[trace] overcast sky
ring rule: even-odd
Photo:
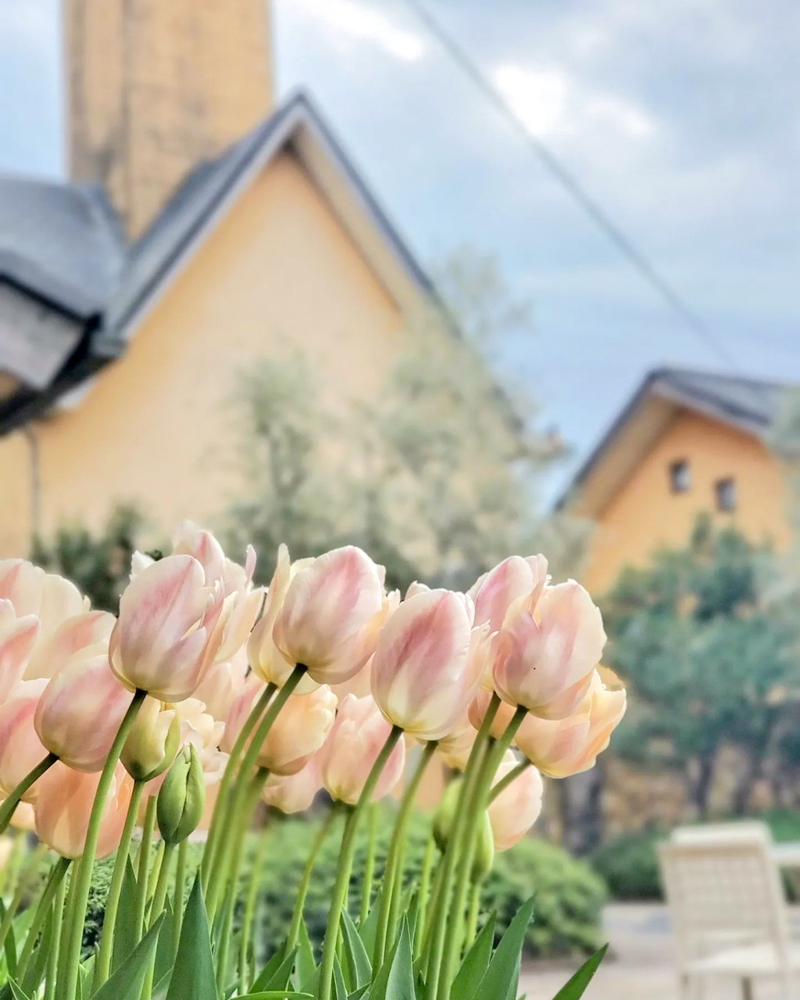
[[[800,4],[793,0],[492,0],[425,0],[505,94],[517,112],[646,254],[720,339],[742,372],[800,380],[800,100]],[[728,362],[676,318],[589,220],[429,35],[402,0],[275,0],[278,86],[282,94],[301,84],[312,93],[374,190],[423,262],[435,261],[462,243],[495,255],[514,293],[533,302],[535,331],[506,342],[501,360],[535,388],[547,423],[557,424],[583,455],[650,366],[667,363],[725,369]],[[63,168],[57,0],[0,0],[0,170],[59,176]]]

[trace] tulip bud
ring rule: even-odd
[[[309,694],[289,696],[259,750],[258,765],[279,776],[292,775],[303,769],[312,756],[323,746],[334,724],[336,714],[337,698],[328,685],[324,685]]]
[[[324,785],[332,798],[353,805],[357,803],[371,771],[391,732],[391,726],[385,721],[371,697],[357,698],[348,694],[341,703],[335,724],[320,754],[320,760]],[[379,779],[371,800],[376,802],[391,791],[403,775],[405,760],[405,744],[401,739],[392,751]]]
[[[496,691],[508,704],[523,706],[536,716],[548,719],[561,719],[575,712],[588,691],[594,670],[600,659],[606,638],[599,609],[593,603],[587,592],[578,583],[571,582],[553,587],[546,587],[536,609],[536,617],[524,609],[505,624],[497,639],[493,676]]]
[[[173,762],[179,749],[181,741],[181,724],[176,710],[155,699],[149,697],[144,700],[123,748],[121,756],[121,761],[128,773],[137,781],[150,781],[164,773]]]
[[[100,771],[103,767],[123,719],[131,703],[131,696],[109,668],[107,654],[101,654],[86,661],[82,661],[80,652],[77,660],[62,668],[47,684],[38,703],[34,719],[35,728],[43,745],[70,767],[83,771]]]
[[[401,604],[381,630],[371,668],[372,695],[387,720],[421,741],[437,740],[451,732],[463,716],[480,680],[480,672],[472,669],[479,661],[471,655],[473,604],[465,595],[441,589],[417,593]]]
[[[541,775],[535,767],[529,767],[523,772],[490,803],[488,813],[495,850],[502,853],[514,846],[531,828],[542,811],[543,783]],[[509,753],[498,769],[493,785],[497,783],[516,767],[518,762],[513,753]]]
[[[547,560],[543,555],[527,557],[513,556],[505,560],[478,579],[469,592],[475,603],[475,625],[488,623],[491,631],[496,632],[502,628],[509,610],[518,606],[521,598],[528,611],[533,612],[547,580]]]
[[[463,778],[458,778],[447,785],[433,820],[433,834],[440,851],[444,852],[448,846],[455,822],[463,785]],[[491,870],[494,859],[494,849],[492,831],[488,816],[485,812],[479,823],[479,836],[469,877],[474,882],[482,881]]]
[[[201,762],[194,745],[190,744],[179,754],[167,775],[157,799],[157,811],[158,827],[166,844],[176,844],[186,839],[197,827],[202,819],[205,803],[205,784]]]
[[[383,573],[361,549],[350,546],[326,553],[298,573],[290,584],[273,629],[273,639],[278,650],[289,664],[304,664],[311,679],[319,683],[340,683],[355,675],[366,663],[374,651],[383,617],[384,600]]]
[[[29,772],[48,754],[39,738],[34,727],[34,717],[40,697],[47,684],[47,680],[21,681],[0,710],[0,790],[9,795]],[[25,801],[33,802],[41,779],[25,795]]]

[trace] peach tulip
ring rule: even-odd
[[[9,795],[28,773],[47,756],[48,752],[39,739],[34,726],[34,716],[39,699],[48,682],[43,680],[23,681],[17,685],[9,699],[0,709],[0,790]],[[25,801],[34,801],[39,781],[25,795]]]
[[[547,719],[562,719],[575,712],[588,691],[594,670],[600,659],[606,638],[600,612],[584,589],[573,580],[565,584],[545,588],[536,608],[535,616],[525,609],[506,621],[497,639],[493,675],[496,692],[509,704],[523,706],[536,716]]]
[[[103,653],[84,660],[82,653],[77,653],[72,662],[61,668],[47,684],[37,704],[34,720],[36,731],[43,745],[73,769],[90,772],[102,770],[123,719],[131,703],[131,693],[122,685],[109,666],[107,654]]]
[[[10,600],[19,616],[35,615],[41,623],[41,639],[46,638],[67,618],[88,610],[88,599],[83,597],[75,585],[57,574],[51,574],[26,560],[18,559],[0,560],[0,599]]]
[[[14,606],[9,599],[0,599],[0,706],[4,703],[16,685],[22,678],[39,633],[40,625],[38,618],[34,615],[18,616]]]
[[[541,775],[535,767],[529,767],[523,772],[490,803],[488,813],[494,839],[495,851],[500,852],[508,850],[512,847],[531,829],[541,813],[544,787]],[[517,766],[518,761],[513,754],[509,754],[499,767],[493,783],[495,785]]]
[[[322,787],[322,781],[318,756],[314,755],[303,768],[294,774],[287,776],[270,775],[262,791],[262,799],[269,806],[276,808],[281,812],[288,815],[308,810]]]
[[[298,572],[290,584],[273,629],[274,644],[290,664],[303,664],[314,682],[336,684],[354,676],[366,663],[375,650],[378,632],[385,614],[384,605],[383,572],[360,548],[349,546],[328,552]]]
[[[475,603],[475,625],[488,623],[491,631],[496,632],[501,629],[509,611],[517,607],[522,599],[528,611],[533,611],[544,588],[547,580],[547,559],[542,555],[527,557],[510,556],[478,579],[468,593]]]
[[[418,593],[404,601],[381,630],[371,668],[372,695],[387,720],[419,740],[438,740],[452,731],[463,717],[480,681],[480,659],[472,654],[472,626],[474,607],[471,600],[464,595],[441,589]],[[480,630],[476,630],[476,646],[483,637]]]
[[[216,784],[222,778],[229,755],[220,749],[225,731],[225,724],[217,720],[205,710],[205,705],[195,697],[183,701],[176,706],[181,728],[181,747],[193,746],[197,752],[198,758],[202,768],[206,785]]]
[[[31,833],[35,831],[35,822],[33,805],[28,802],[21,801],[18,804],[10,821],[10,826],[26,833]],[[0,793],[0,806],[2,806],[5,797]]]
[[[597,756],[608,747],[612,733],[624,716],[626,708],[626,692],[622,690],[608,690],[596,673],[586,702],[579,713],[559,721],[544,720],[528,715],[516,735],[517,746],[542,773],[554,778],[563,778],[589,770],[595,765]]]
[[[25,679],[51,678],[80,652],[86,660],[96,653],[107,655],[109,641],[116,619],[111,613],[103,611],[88,611],[70,617],[64,621],[45,639],[37,644],[25,672]]]
[[[63,857],[75,859],[83,854],[90,816],[101,773],[87,773],[74,770],[59,761],[38,781],[39,789],[34,808],[37,837]],[[112,854],[119,844],[131,797],[132,780],[122,767],[117,765],[101,822],[96,858],[102,858]]]
[[[323,783],[332,798],[353,805],[357,803],[371,770],[388,738],[392,728],[386,721],[371,697],[357,698],[348,694],[340,705],[336,721],[325,745],[319,753]],[[403,774],[405,762],[405,744],[401,739],[391,752],[372,796],[375,802],[391,792]]]
[[[212,664],[194,693],[194,697],[205,705],[208,713],[217,721],[225,722],[236,699],[245,685],[247,676],[247,660],[244,651],[240,651],[232,660]]]
[[[452,769],[463,772],[466,768],[478,731],[470,724],[469,720],[465,718],[445,737],[438,742],[437,750],[446,765]]]
[[[148,566],[135,577],[122,595],[119,618],[111,636],[109,653],[111,665],[118,678],[131,690],[140,689],[163,701],[177,702],[191,696],[202,680],[209,665],[216,659],[225,625],[223,610],[224,595],[221,581],[212,587],[206,585],[203,566],[190,555],[170,555]]]
[[[324,744],[334,724],[338,699],[329,686],[325,685],[306,695],[290,695],[259,750],[258,764],[277,776],[290,776],[303,769],[310,759]]]
[[[221,742],[221,746],[224,751],[230,753],[248,717],[265,688],[263,680],[252,672],[245,680],[235,698],[225,721],[225,728]]]

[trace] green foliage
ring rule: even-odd
[[[39,537],[35,539],[30,557],[32,561],[51,571],[60,573],[75,583],[83,593],[88,595],[94,608],[117,612],[121,594],[128,581],[132,555],[137,547],[137,538],[143,527],[143,517],[133,506],[120,506],[113,511],[103,529],[95,534],[82,525],[63,526],[50,540]]]
[[[653,830],[638,832],[630,832],[611,838],[592,855],[590,861],[593,868],[604,881],[612,898],[616,900],[657,900],[663,898],[656,851],[657,844],[665,839],[665,833]]]

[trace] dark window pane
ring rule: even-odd
[[[715,485],[716,505],[718,510],[724,512],[732,512],[736,510],[737,502],[736,481],[732,478],[726,478],[717,481]]]
[[[671,463],[669,467],[669,474],[670,488],[673,493],[681,493],[689,491],[691,484],[690,466],[687,460],[679,460]]]

